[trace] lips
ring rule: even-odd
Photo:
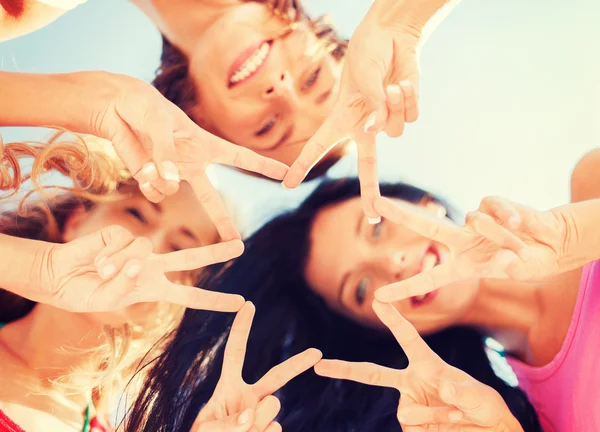
[[[236,86],[248,80],[259,72],[263,67],[271,51],[272,41],[261,41],[246,48],[234,61],[229,69],[227,82],[229,88]]]
[[[416,274],[429,270],[440,264],[441,261],[439,251],[436,246],[432,244],[426,251],[420,262],[420,266]],[[438,292],[437,290],[423,295],[415,296],[410,298],[413,307],[420,307],[425,305],[429,303],[434,299]]]

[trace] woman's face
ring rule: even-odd
[[[62,240],[68,242],[98,231],[110,225],[119,225],[130,231],[134,236],[147,238],[153,244],[153,253],[166,253],[188,248],[194,248],[218,242],[218,233],[188,184],[182,182],[179,190],[175,195],[167,197],[159,204],[150,203],[136,188],[131,195],[113,202],[96,204],[91,210],[77,212],[70,217],[66,224]],[[152,305],[137,305],[115,314],[93,314],[97,320],[107,323],[114,323],[126,317],[137,321]],[[183,282],[189,274],[174,272],[166,275],[173,282]]]
[[[434,242],[417,234],[401,225],[397,225],[384,220],[379,225],[369,225],[364,215],[359,198],[354,198],[324,208],[317,214],[310,234],[311,244],[305,274],[308,284],[333,309],[363,324],[374,327],[384,327],[371,308],[375,290],[382,286],[406,279],[425,270],[445,262],[450,258],[448,249],[444,245]],[[477,283],[461,284],[460,289],[451,285],[424,296],[410,298],[396,303],[396,308],[422,333],[435,332],[455,323],[467,312],[475,298]],[[417,205],[441,217],[445,217],[445,208],[429,200],[425,200]]]
[[[312,31],[303,23],[293,32],[284,38],[275,38],[290,24],[274,16],[266,6],[252,1],[231,9],[214,22],[192,52],[190,60],[190,73],[195,84],[199,103],[193,115],[202,126],[235,143],[251,149],[262,155],[290,164],[297,158],[303,146],[321,124],[328,114],[336,97],[341,73],[341,65],[329,54],[313,56],[318,40]]]

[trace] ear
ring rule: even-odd
[[[78,237],[78,232],[81,225],[88,213],[84,206],[80,205],[69,214],[66,218],[64,228],[63,226],[62,240],[66,243],[71,241]]]
[[[447,212],[446,208],[442,205],[435,201],[429,197],[423,198],[419,204],[427,211],[435,215],[440,218],[444,218],[446,216]]]

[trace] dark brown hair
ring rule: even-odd
[[[189,61],[185,54],[171,43],[163,36],[163,48],[160,65],[153,83],[156,89],[168,99],[184,111],[190,118],[194,119],[192,113],[193,109],[198,103],[194,82],[189,74]],[[244,1],[264,4],[271,9],[274,15],[292,23],[302,21],[307,22],[315,34],[322,42],[325,48],[336,60],[340,60],[344,57],[348,44],[348,40],[338,35],[326,16],[312,19],[307,15],[299,0],[244,0]],[[345,152],[338,151],[320,163],[312,170],[307,179],[311,179],[324,174]]]

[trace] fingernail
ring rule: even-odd
[[[143,166],[142,171],[143,173],[150,181],[159,179],[158,178],[158,172],[156,167],[154,163],[152,162],[148,162]]]
[[[366,133],[370,133],[374,132],[374,128],[376,121],[376,116],[377,116],[376,112],[372,112],[367,118],[365,122],[364,128],[364,132]]]
[[[238,416],[238,424],[241,425],[247,424],[250,418],[251,409],[248,409]]]
[[[142,189],[149,190],[152,186],[150,182],[149,181],[142,183],[140,186]]]
[[[406,411],[404,410],[399,410],[397,414],[397,418],[400,423],[405,423],[406,419]]]
[[[180,181],[180,177],[177,165],[174,162],[170,161],[165,161],[162,163],[163,177],[165,180],[170,181],[178,182]]]
[[[129,267],[126,272],[126,276],[130,278],[136,278],[140,273],[142,269],[142,266],[139,264],[134,264],[130,266]]]
[[[388,97],[388,101],[392,104],[399,104],[402,100],[402,98],[401,89],[399,85],[388,85],[386,88],[387,95]]]
[[[379,215],[378,217],[372,218],[367,218],[369,224],[371,225],[375,225],[380,223],[381,222],[381,218]]]
[[[457,422],[461,420],[463,417],[463,413],[460,411],[451,411],[448,415],[448,419],[453,422]]]
[[[106,256],[102,256],[97,258],[96,259],[95,265],[99,268],[103,267],[103,265],[107,262],[108,258]]]
[[[106,279],[112,276],[116,271],[116,267],[114,264],[110,263],[111,264],[108,264],[102,268],[101,269],[99,273],[101,277],[101,278]]]

